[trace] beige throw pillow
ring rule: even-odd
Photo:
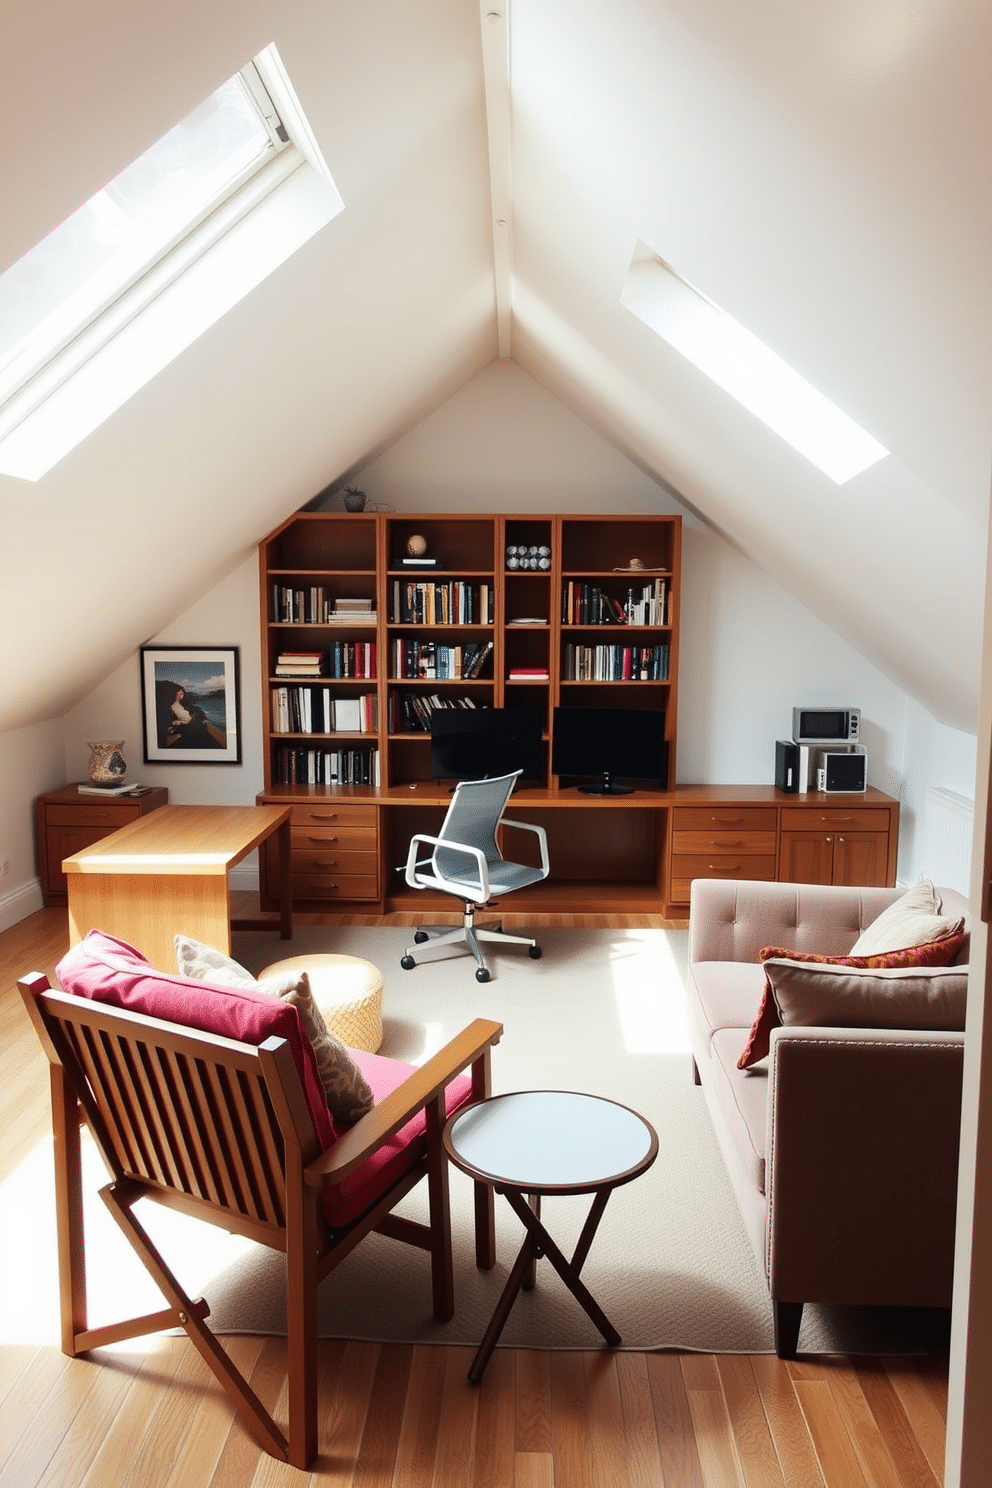
[[[940,914],[941,902],[932,883],[924,880],[915,885],[880,914],[862,933],[848,954],[855,956],[873,955],[921,945],[955,932],[963,927],[963,919],[959,917],[947,917]]]
[[[883,1028],[958,1031],[964,1028],[968,969],[961,967],[910,967],[857,969],[835,964],[811,963],[771,958],[763,964],[782,1026]]]
[[[174,938],[179,973],[187,978],[212,982],[220,986],[246,986],[280,998],[296,1006],[303,1034],[311,1041],[327,1106],[335,1123],[340,1126],[351,1126],[374,1105],[373,1092],[345,1045],[328,1030],[313,996],[307,973],[289,971],[279,976],[257,980],[247,969],[221,951],[178,933]]]

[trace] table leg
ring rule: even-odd
[[[533,1237],[529,1233],[525,1238],[523,1244],[505,1285],[485,1334],[468,1372],[468,1380],[474,1384],[479,1383],[511,1311],[528,1269],[532,1264],[537,1245]]]
[[[539,1248],[535,1248],[532,1257],[531,1261],[522,1283],[522,1289],[526,1291],[533,1290],[536,1284],[537,1262],[543,1252]],[[527,1201],[529,1206],[536,1217],[540,1220],[541,1212],[541,1194],[528,1194]]]

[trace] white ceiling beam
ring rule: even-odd
[[[510,0],[480,0],[480,11],[484,88],[486,109],[491,201],[495,291],[499,358],[511,360],[512,282],[511,160]]]

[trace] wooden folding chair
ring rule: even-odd
[[[256,1047],[51,989],[46,977],[34,972],[17,983],[50,1063],[63,1351],[72,1356],[124,1339],[181,1325],[217,1377],[245,1424],[266,1452],[299,1468],[309,1467],[317,1453],[316,1290],[321,1280],[372,1230],[430,1251],[434,1318],[443,1323],[454,1315],[453,1275],[446,1157],[441,1143],[447,1084],[470,1067],[472,1101],[490,1094],[490,1051],[502,1034],[502,1025],[478,1018],[323,1152],[320,1148],[300,1078],[286,1039],[273,1037]],[[206,1325],[207,1303],[188,1297],[133,1211],[140,1197],[154,1200],[286,1253],[289,1437],[284,1435]],[[80,1117],[86,1121],[113,1177],[100,1195],[169,1304],[163,1311],[94,1328],[88,1325],[81,1181]],[[384,1188],[370,1181],[368,1205],[358,1217],[332,1230],[325,1215],[325,1193],[364,1167],[421,1110],[427,1123],[400,1161],[411,1163]],[[476,1190],[476,1259],[484,1268],[495,1262],[491,1191]],[[418,1224],[390,1211],[426,1175],[430,1223]]]

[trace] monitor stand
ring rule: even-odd
[[[581,793],[600,795],[624,795],[634,793],[634,787],[613,782],[608,771],[604,771],[602,782],[580,785],[578,788]]]

